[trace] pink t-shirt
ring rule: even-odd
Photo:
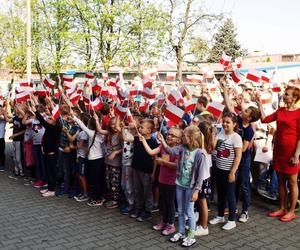
[[[162,165],[160,166],[159,179],[159,183],[163,184],[172,185],[176,185],[175,180],[176,182],[176,168],[174,169],[172,169],[166,166]],[[180,157],[177,155],[171,155],[167,154],[165,150],[161,146],[161,158],[170,162],[174,162]]]

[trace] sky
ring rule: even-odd
[[[229,12],[237,29],[238,39],[244,48],[247,48],[250,53],[254,51],[262,51],[269,54],[296,53],[300,53],[300,14],[300,0],[205,0],[207,8],[211,8],[212,10]]]

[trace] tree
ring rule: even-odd
[[[187,47],[187,39],[195,30],[201,27],[207,29],[222,16],[210,13],[204,10],[204,6],[196,5],[197,4],[195,0],[169,0],[170,8],[168,18],[169,19],[168,26],[168,36],[170,45],[176,56],[177,66],[177,73],[179,84],[180,86],[182,83],[182,70],[184,57],[186,56],[185,51],[185,47]]]
[[[194,58],[194,60],[188,62],[194,64],[203,61],[208,54],[209,52],[208,42],[202,38],[200,37],[192,37],[189,42],[189,49],[190,53]]]
[[[237,40],[236,28],[235,27],[231,18],[228,18],[224,23],[219,29],[217,33],[214,36],[214,40],[213,44],[208,61],[214,63],[218,62],[221,57],[222,53],[224,52],[228,55],[233,57],[234,58],[232,59],[247,55],[246,50],[242,49],[240,44]]]

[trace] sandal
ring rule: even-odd
[[[186,247],[190,247],[196,243],[196,239],[195,238],[187,237],[186,237],[181,245],[181,246]]]
[[[186,238],[185,235],[184,235],[180,233],[177,233],[173,235],[174,236],[170,238],[169,241],[173,243],[175,243],[185,239]]]
[[[280,217],[285,215],[286,213],[287,215],[287,211],[283,210],[285,211],[282,211],[278,210],[280,211],[270,212],[269,211],[268,216],[271,217]]]
[[[292,213],[292,215],[288,217],[286,217],[282,216],[280,219],[280,221],[285,222],[289,222],[296,218],[296,214],[294,213]]]

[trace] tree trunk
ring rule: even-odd
[[[182,73],[183,63],[182,48],[181,46],[177,46],[175,51],[176,51],[177,67],[177,76],[178,74],[177,78],[179,83],[177,84],[180,86],[181,86],[183,81],[182,80]]]

